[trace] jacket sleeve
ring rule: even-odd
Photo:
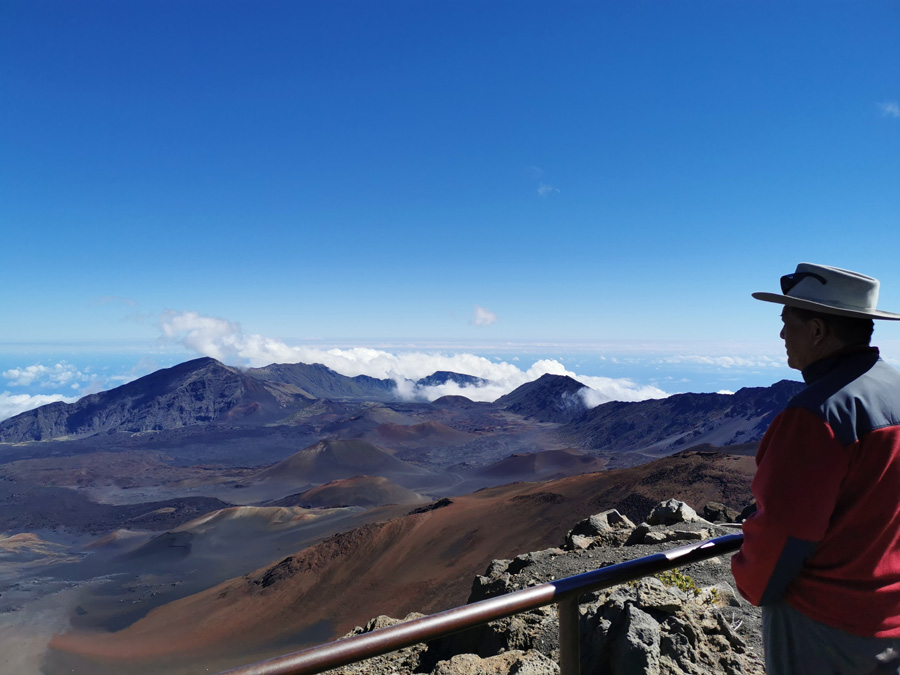
[[[740,594],[754,605],[769,604],[778,600],[802,569],[805,560],[813,554],[818,543],[823,539],[835,506],[840,486],[848,467],[848,452],[840,443],[827,423],[811,411],[801,408],[792,408],[784,411],[775,419],[765,434],[757,454],[757,471],[751,487],[759,508],[743,523],[744,541],[739,552],[732,559],[732,571]]]

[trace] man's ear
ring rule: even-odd
[[[821,318],[815,317],[810,320],[812,333],[812,336],[814,343],[819,343],[827,337],[828,333],[828,326]]]

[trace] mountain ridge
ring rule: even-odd
[[[361,399],[377,401],[397,400],[397,388],[393,380],[376,378],[365,375],[351,377],[343,375],[320,363],[307,364],[303,363],[281,364],[274,363],[260,368],[249,368],[244,371],[247,375],[266,382],[279,382],[297,387],[313,398],[338,400],[353,399]]]
[[[116,388],[85,396],[73,403],[54,403],[25,412],[0,422],[0,442],[35,441],[58,438],[74,438],[114,432],[138,433],[213,423],[224,418],[233,423],[240,423],[250,417],[256,422],[266,421],[283,414],[286,407],[301,407],[313,401],[304,393],[283,384],[270,385],[251,378],[209,357],[203,357],[160,370]]]
[[[793,396],[806,388],[802,382],[782,380],[770,386],[742,388],[733,394],[701,393],[676,394],[666,398],[635,402],[610,401],[584,412],[560,431],[561,436],[582,447],[600,449],[606,452],[626,452],[652,448],[659,451],[672,450],[707,443],[718,446],[758,441],[774,418]]]

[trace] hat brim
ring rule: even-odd
[[[768,292],[753,292],[752,297],[759,300],[805,309],[821,311],[823,313],[857,318],[889,320],[900,320],[900,314],[878,310],[862,311],[850,310],[816,302]]]

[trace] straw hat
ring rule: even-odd
[[[809,263],[799,263],[795,272],[781,277],[782,294],[759,292],[751,294],[756,299],[830,314],[869,319],[900,320],[900,314],[880,310],[876,309],[880,284],[878,280],[855,272],[828,266]]]

